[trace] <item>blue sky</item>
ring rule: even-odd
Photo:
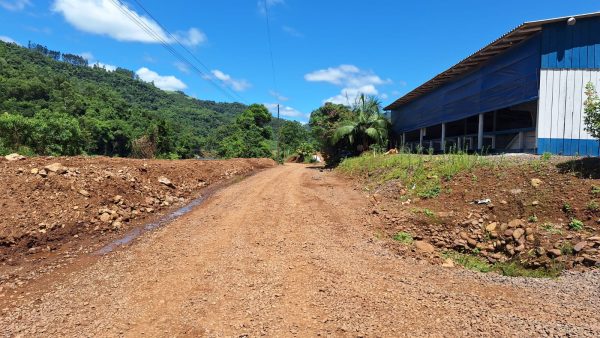
[[[435,1],[431,0],[408,1],[390,0],[359,1],[355,0],[210,0],[187,1],[131,0],[121,1],[127,7],[119,10],[111,0],[0,0],[0,38],[26,45],[29,40],[46,45],[51,49],[83,55],[94,63],[100,63],[109,68],[118,66],[134,70],[143,78],[169,90],[181,90],[196,98],[220,101],[232,101],[231,97],[243,99],[245,103],[262,103],[271,108],[280,102],[283,117],[306,122],[309,113],[327,100],[342,103],[351,102],[357,93],[377,94],[386,105],[523,22],[567,15],[600,11],[600,3],[596,1],[574,0]],[[130,19],[124,12],[142,21],[169,44],[197,64],[162,28],[143,11],[139,1],[157,20],[195,55],[207,68],[197,65],[204,73],[204,77],[180,62]],[[275,68],[275,81],[272,73],[263,1],[267,1]],[[210,79],[224,90],[217,89],[206,78]]]

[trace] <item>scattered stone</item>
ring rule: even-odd
[[[41,169],[38,174],[42,177],[44,178],[47,177],[48,173],[47,173],[46,169]]]
[[[11,161],[17,161],[26,159],[26,157],[21,155],[17,153],[14,153],[4,156],[6,160]]]
[[[30,173],[34,175],[37,175],[39,173],[39,169],[35,168],[31,169]]]
[[[520,189],[511,189],[510,192],[511,194],[516,195],[521,193],[523,191]],[[507,203],[502,203],[505,204]],[[506,202],[505,200],[504,202]]]
[[[552,258],[560,257],[562,254],[561,250],[557,249],[552,249],[548,250],[547,254]]]
[[[524,223],[521,219],[514,219],[508,223],[508,227],[510,228],[514,228],[521,227],[525,224]]]
[[[453,260],[449,258],[448,258],[442,263],[442,267],[449,268],[451,268],[455,266]]]
[[[541,203],[540,202],[536,200],[537,201],[534,201],[532,202],[532,206],[537,206]]]
[[[535,236],[532,234],[530,234],[526,236],[526,240],[529,242],[534,242],[535,240]]]
[[[573,250],[578,253],[582,251],[582,250],[588,246],[588,243],[586,241],[582,241],[578,243],[573,247]]]
[[[100,215],[100,220],[105,223],[111,222],[112,218],[110,214],[105,212]]]
[[[485,227],[485,230],[490,233],[495,231],[497,227],[497,222],[493,222],[489,224]]]
[[[119,195],[117,195],[113,197],[113,201],[116,205],[117,204],[123,201],[123,196]]]
[[[435,252],[435,247],[431,244],[427,242],[423,241],[415,241],[415,246],[418,251],[426,253],[431,253]]]
[[[86,190],[82,189],[78,191],[78,193],[86,197],[89,197],[90,195],[90,193]]]
[[[542,184],[542,180],[541,180],[537,178],[532,178],[531,181],[531,185],[535,188],[537,188]]]
[[[171,188],[175,188],[175,185],[167,178],[163,176],[162,176],[158,178],[158,182],[166,186]]]
[[[63,164],[58,163],[54,163],[44,167],[47,171],[49,171],[58,174],[63,174],[67,172],[67,168],[62,165]]]

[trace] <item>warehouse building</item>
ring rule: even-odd
[[[391,119],[397,143],[414,150],[418,147],[439,151],[457,149],[470,151],[551,153],[558,154],[599,156],[599,143],[584,130],[584,117],[585,85],[591,82],[599,89],[600,85],[600,13],[596,13],[524,23],[487,46],[395,101],[385,109],[391,111]]]

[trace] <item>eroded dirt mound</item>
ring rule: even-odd
[[[503,166],[488,166],[461,173],[449,180],[443,181],[439,196],[427,199],[409,197],[410,187],[403,186],[401,181],[389,182],[372,195],[374,210],[384,221],[386,234],[391,237],[401,232],[412,235],[414,239],[427,241],[437,247],[439,251],[454,250],[479,256],[491,263],[516,261],[528,268],[572,269],[586,269],[600,266],[600,180],[591,178],[580,178],[576,163],[572,166],[561,163],[521,162]],[[565,170],[568,166],[574,170]]]
[[[127,230],[173,208],[184,205],[201,194],[202,189],[222,181],[247,174],[256,170],[276,165],[271,159],[237,159],[222,161],[181,160],[177,161],[120,159],[100,157],[78,157],[44,158],[38,157],[12,161],[0,158],[0,205],[2,212],[0,223],[0,261],[15,264],[21,254],[32,255],[55,250],[73,238],[98,237]]]

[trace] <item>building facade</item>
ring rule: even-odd
[[[584,129],[584,115],[585,87],[589,82],[600,88],[600,12],[583,15],[531,22],[523,24],[434,78],[420,86],[388,106],[397,143],[413,149],[420,147],[440,151],[452,149],[465,150],[485,150],[491,152],[524,152],[598,156],[600,151],[598,141],[592,138]]]

